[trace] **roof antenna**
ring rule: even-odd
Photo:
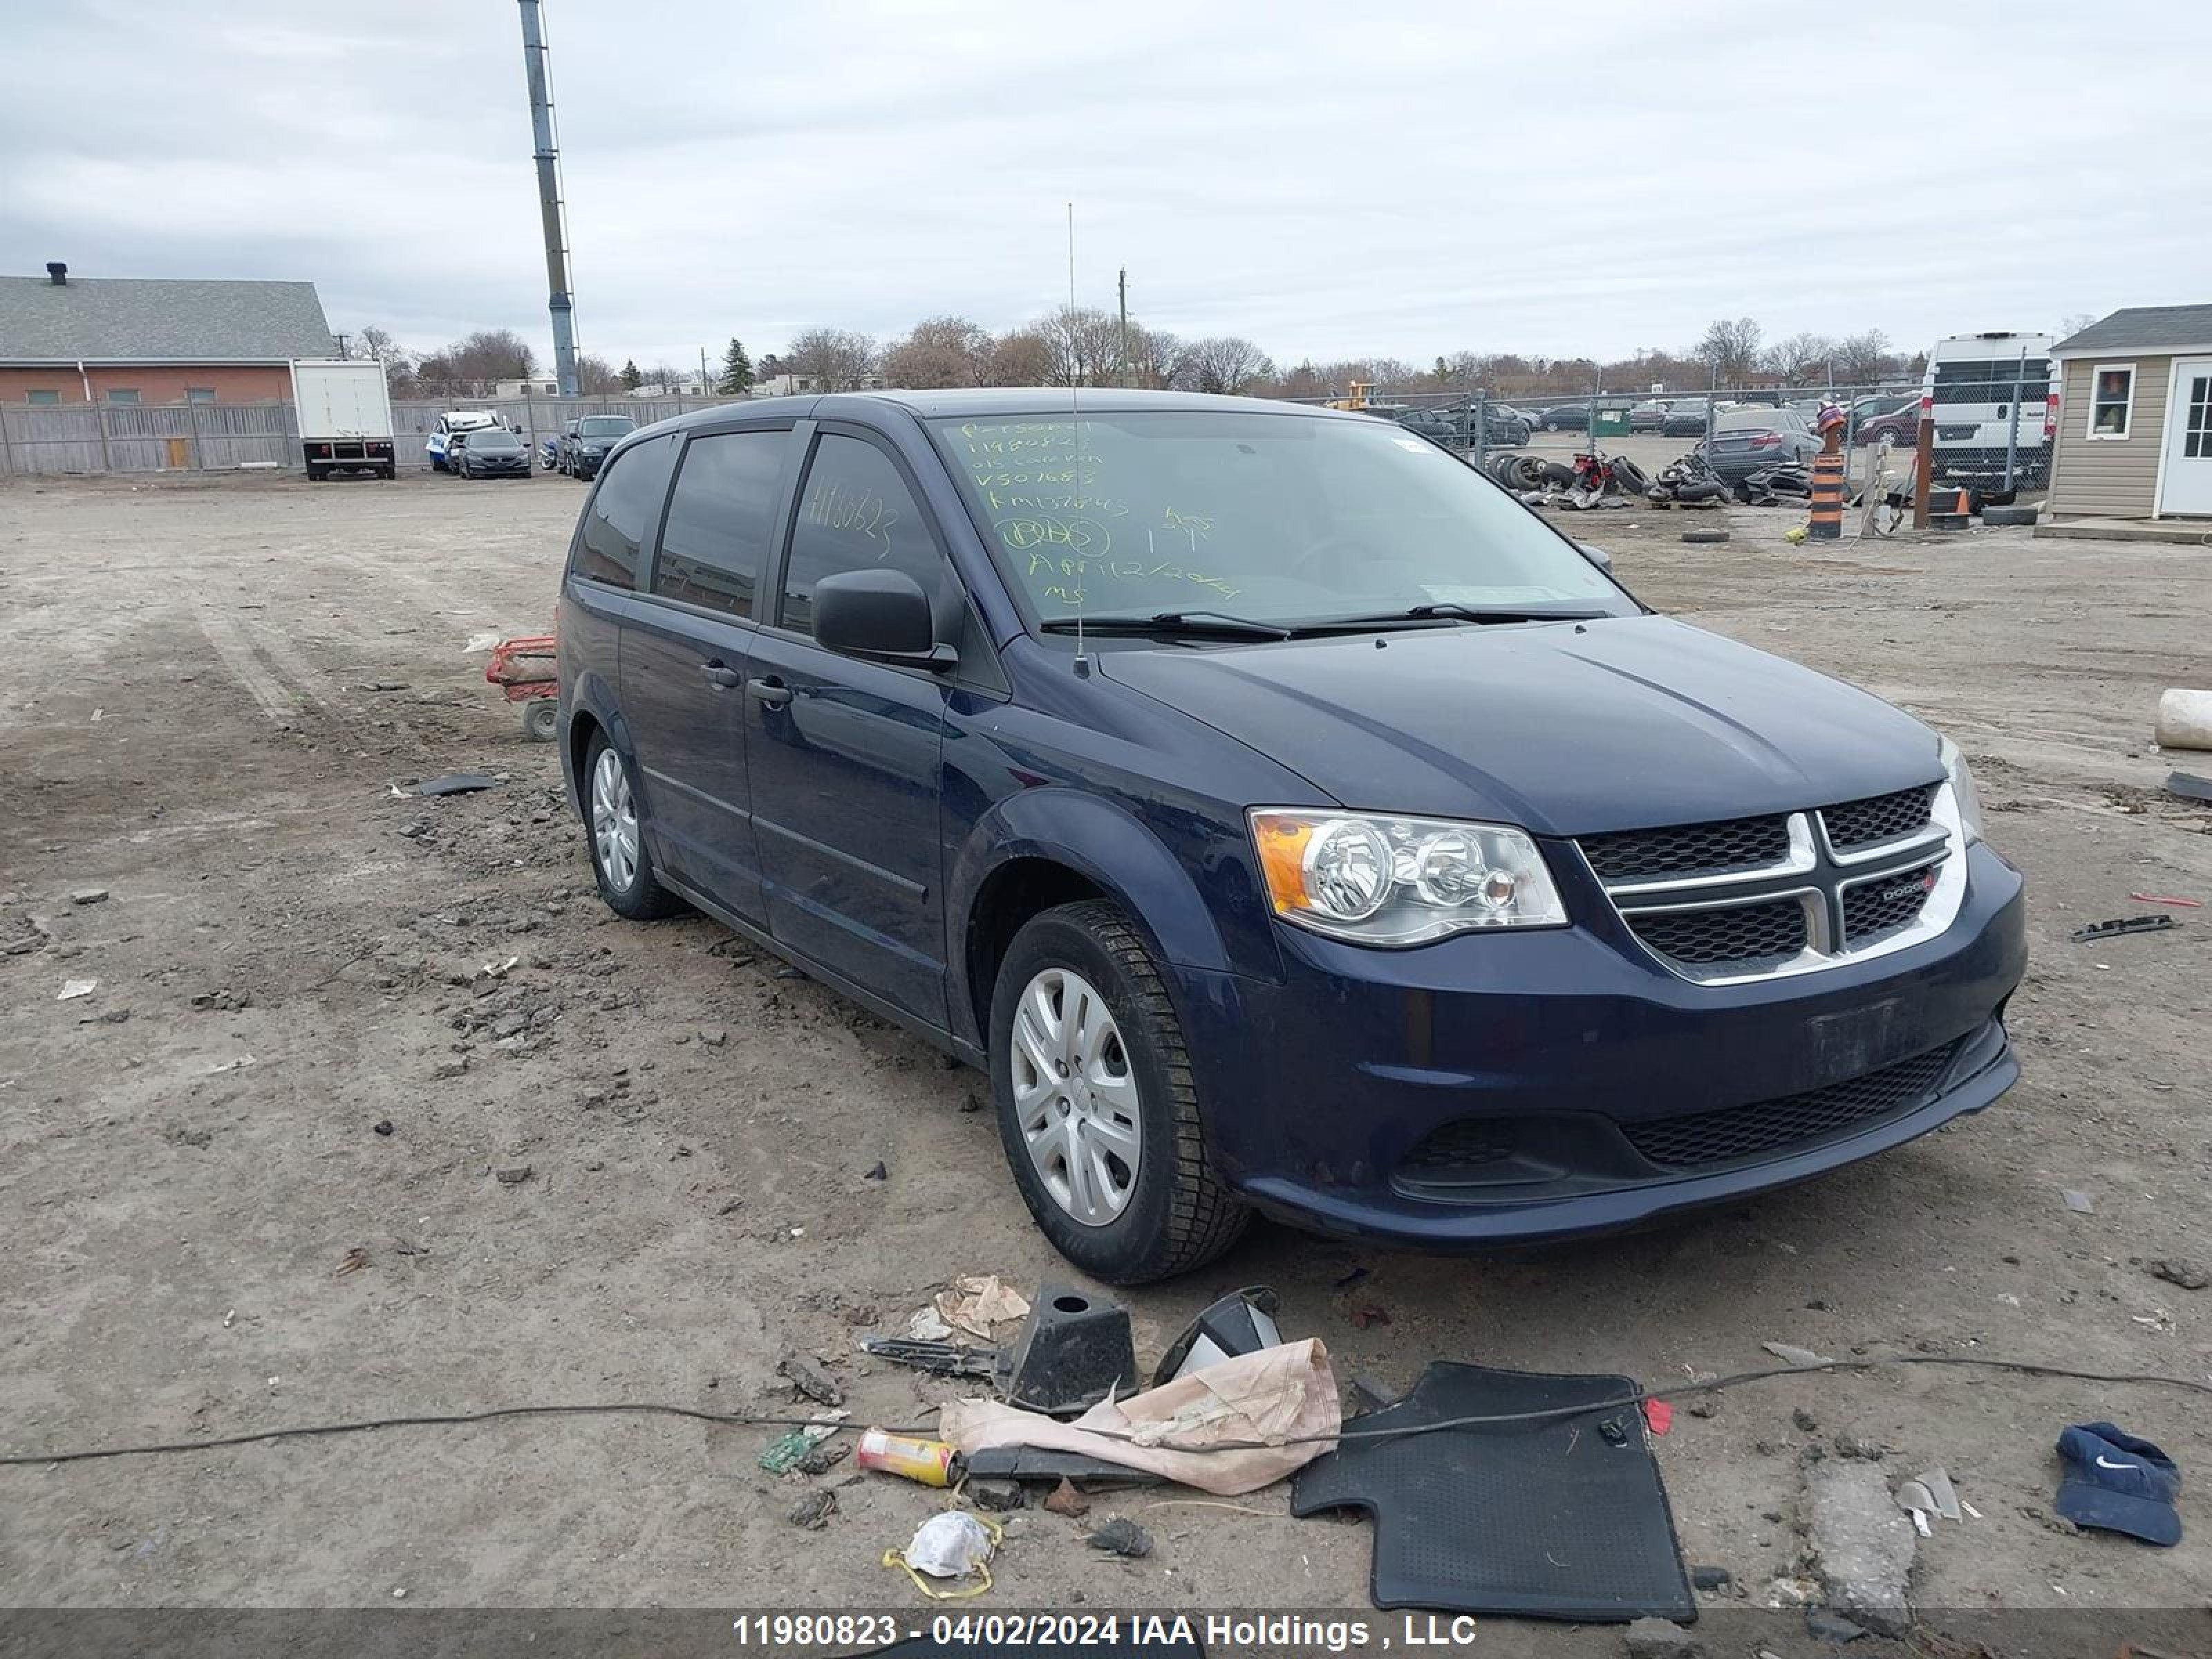
[[[1080,468],[1083,448],[1080,434],[1079,385],[1081,375],[1081,357],[1077,347],[1076,295],[1077,292],[1073,209],[1072,201],[1066,204],[1069,288],[1066,325],[1071,375],[1071,412],[1073,428],[1072,461],[1076,468]],[[1079,597],[1076,602],[1076,653],[1072,665],[1077,678],[1089,678],[1091,667],[1085,650],[1084,629],[1084,602]]]

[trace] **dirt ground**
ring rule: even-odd
[[[465,641],[546,627],[578,486],[408,477],[396,483],[56,481],[0,489],[0,1450],[13,1453],[505,1403],[630,1399],[775,1413],[797,1405],[776,1362],[805,1355],[844,1382],[859,1421],[919,1422],[951,1386],[865,1358],[858,1335],[896,1328],[951,1274],[1066,1279],[1018,1205],[975,1077],[698,920],[624,925],[598,904],[550,746],[528,744]],[[2178,547],[2036,541],[2020,532],[1792,550],[1784,513],[1737,510],[1727,545],[1682,545],[1694,516],[1634,509],[1577,525],[1649,603],[1868,685],[1954,735],[1978,769],[1996,843],[2029,873],[2033,966],[2012,1012],[2025,1080],[1991,1111],[1819,1183],[1664,1231],[1492,1260],[1439,1260],[1353,1248],[1265,1225],[1199,1278],[1129,1295],[1145,1364],[1200,1304],[1240,1284],[1277,1285],[1287,1334],[1323,1336],[1339,1370],[1407,1385],[1432,1358],[1669,1380],[1763,1364],[1769,1339],[1837,1354],[1917,1349],[2207,1376],[2212,1295],[2153,1276],[2149,1258],[2212,1258],[2207,1079],[2212,1057],[2212,906],[2167,933],[2079,945],[2068,934],[2150,892],[2212,899],[2212,811],[2167,799],[2148,729],[2160,687],[2212,681],[2212,553]],[[0,1471],[0,1601],[20,1604],[511,1607],[921,1605],[878,1561],[941,1501],[920,1486],[834,1468],[837,1514],[817,1534],[785,1519],[802,1490],[755,1467],[769,1432],[665,1419],[560,1418]],[[1733,1391],[1656,1443],[1687,1560],[1725,1565],[1754,1605],[1802,1574],[1803,1461],[1844,1434],[1880,1443],[1892,1476],[1942,1462],[1981,1516],[1920,1545],[1915,1596],[1927,1607],[2191,1607],[2212,1599],[2212,1413],[2186,1394],[1930,1370],[1790,1379]],[[1083,1548],[1079,1522],[1031,1510],[1015,1519],[990,1605],[1365,1607],[1370,1531],[1361,1521],[1292,1520],[1279,1486],[1221,1512],[1170,1491],[1112,1499],[1158,1540],[1141,1563]],[[2066,1531],[2048,1515],[2061,1425],[2106,1416],[2163,1443],[2186,1471],[2187,1540],[2170,1551]],[[392,788],[463,767],[496,773],[490,792],[428,801]],[[1546,1651],[1618,1651],[1617,1632],[1556,1629]]]

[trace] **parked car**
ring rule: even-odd
[[[1656,433],[1662,430],[1668,409],[1668,404],[1655,399],[1640,402],[1631,406],[1628,411],[1628,425],[1632,432]]]
[[[1589,425],[1589,408],[1587,402],[1552,406],[1542,411],[1539,423],[1541,429],[1547,431],[1566,430],[1586,431]]]
[[[597,415],[580,417],[564,437],[559,470],[571,477],[586,481],[595,477],[603,459],[618,440],[636,429],[636,422],[627,416]]]
[[[1455,445],[1460,440],[1459,428],[1443,412],[1429,407],[1371,404],[1364,408],[1361,412],[1391,422],[1443,445]]]
[[[1875,444],[1887,438],[1894,445],[1907,446],[1917,444],[1919,422],[1920,398],[1917,393],[1884,398],[1872,413],[1860,416],[1853,438],[1856,443]]]
[[[1733,485],[1750,473],[1776,465],[1805,465],[1820,450],[1822,442],[1802,416],[1791,410],[1747,407],[1727,411],[1717,416],[1712,436],[1699,447],[1716,475]]]
[[[1662,422],[1662,431],[1667,436],[1703,436],[1707,430],[1708,416],[1707,399],[1679,400],[1668,405]]]
[[[498,416],[488,410],[448,411],[439,415],[424,445],[434,471],[447,471],[453,470],[449,450],[453,436],[501,425]]]
[[[453,435],[448,452],[449,469],[467,479],[494,477],[528,477],[531,470],[530,452],[520,436],[501,424]]]
[[[2018,1077],[2001,1016],[2025,969],[2021,877],[1992,849],[1960,752],[1911,715],[1826,676],[1647,611],[1584,550],[1474,469],[1358,415],[1246,399],[1097,389],[1071,422],[1064,395],[1030,389],[806,395],[702,410],[630,434],[610,453],[574,534],[558,606],[560,755],[602,897],[639,921],[696,907],[877,1014],[987,1071],[1014,1183],[1045,1236],[1085,1274],[1126,1284],[1192,1270],[1227,1247],[1253,1211],[1347,1235],[1437,1249],[1616,1228],[1798,1181],[1892,1147],[1997,1099]]]
[[[559,467],[562,442],[575,433],[577,422],[572,420],[564,423],[557,431],[542,435],[538,441],[538,462],[543,470],[552,471]]]

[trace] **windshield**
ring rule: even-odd
[[[590,437],[613,437],[625,434],[636,428],[635,422],[621,416],[585,417],[577,426],[578,435]]]
[[[449,430],[456,432],[473,431],[491,427],[497,423],[497,417],[487,412],[464,412],[452,414],[447,416],[447,423]]]
[[[468,447],[475,450],[487,452],[502,449],[520,448],[521,445],[514,435],[502,428],[495,428],[468,434]]]
[[[1451,454],[1377,420],[1191,409],[928,422],[1002,568],[1042,621],[1208,610],[1269,623],[1298,623],[1403,611],[1417,606],[1550,607],[1632,615],[1636,607],[1584,557],[1510,496]]]

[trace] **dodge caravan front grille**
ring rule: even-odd
[[[1833,847],[1846,851],[1895,840],[1924,830],[1930,821],[1930,809],[1936,786],[1928,785],[1825,808],[1820,814]]]
[[[1965,837],[1949,786],[1928,783],[1824,808],[1594,835],[1577,842],[1634,942],[1673,973],[1699,982],[1726,983],[1805,972],[1907,947],[1948,927],[1963,900]]]

